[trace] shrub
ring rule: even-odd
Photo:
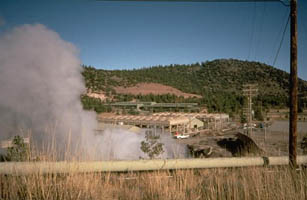
[[[161,143],[159,142],[160,136],[158,136],[154,135],[151,131],[149,131],[145,133],[145,141],[142,141],[141,144],[141,150],[146,154],[147,154],[150,159],[153,159],[159,156],[164,153],[163,143]]]
[[[6,155],[7,160],[12,161],[24,161],[29,160],[29,146],[26,144],[25,143],[23,137],[22,137],[18,135],[17,136],[16,135],[12,141],[13,146],[12,147],[8,147],[7,152],[7,157]]]

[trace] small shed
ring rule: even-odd
[[[194,117],[192,118],[190,118],[189,125],[188,125],[190,129],[199,129],[204,127],[204,122]]]

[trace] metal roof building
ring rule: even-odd
[[[148,126],[152,125],[163,126],[168,126],[175,125],[186,124],[189,122],[189,118],[184,116],[157,116],[153,115],[145,116],[125,115],[100,115],[98,119],[98,121],[107,123],[116,124],[120,124],[122,123],[128,125],[133,125],[144,126],[148,125]]]
[[[203,128],[214,129],[219,129],[223,127],[223,122],[228,121],[229,117],[227,114],[218,114],[196,113],[175,113],[165,112],[163,113],[157,113],[150,115],[138,115],[140,116],[132,115],[123,115],[107,114],[103,114],[99,115],[98,120],[100,122],[108,124],[127,125],[131,125],[136,126],[142,128],[149,128],[160,129],[164,132],[168,132],[173,133],[179,131],[183,133],[191,132],[196,131]]]

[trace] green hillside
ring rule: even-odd
[[[244,100],[241,93],[242,85],[249,83],[258,84],[259,94],[255,101],[255,106],[260,105],[265,108],[274,107],[286,107],[288,103],[289,74],[283,71],[262,63],[237,60],[233,59],[220,59],[212,61],[187,65],[179,65],[159,66],[130,70],[99,70],[92,67],[84,66],[84,70],[83,74],[85,78],[86,87],[92,91],[104,91],[109,95],[113,95],[119,100],[123,100],[122,95],[116,93],[113,87],[118,86],[132,86],[138,83],[146,82],[149,83],[158,83],[174,87],[184,92],[202,95],[204,97],[200,99],[189,99],[180,101],[194,101],[201,104],[205,104],[210,111],[238,112],[241,108]],[[306,103],[307,91],[307,82],[299,79],[300,107]],[[125,100],[130,100],[136,96],[130,96]],[[144,97],[136,97],[140,100]],[[174,99],[170,98],[170,101]]]

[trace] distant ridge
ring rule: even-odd
[[[92,67],[84,66],[84,74],[87,89],[93,91],[105,92],[107,95],[116,94],[115,87],[131,87],[141,83],[158,83],[175,88],[185,93],[194,94],[207,98],[204,102],[208,103],[208,95],[211,98],[226,98],[222,103],[228,98],[235,98],[240,101],[242,85],[248,83],[258,83],[259,93],[258,99],[270,106],[278,106],[283,107],[287,106],[288,102],[289,74],[286,72],[268,65],[258,62],[254,62],[231,59],[218,59],[216,60],[186,65],[181,65],[177,64],[164,66],[157,66],[145,68],[129,70],[108,70],[96,69]],[[300,103],[307,103],[306,99],[307,95],[307,82],[303,80],[299,79],[299,85]]]

